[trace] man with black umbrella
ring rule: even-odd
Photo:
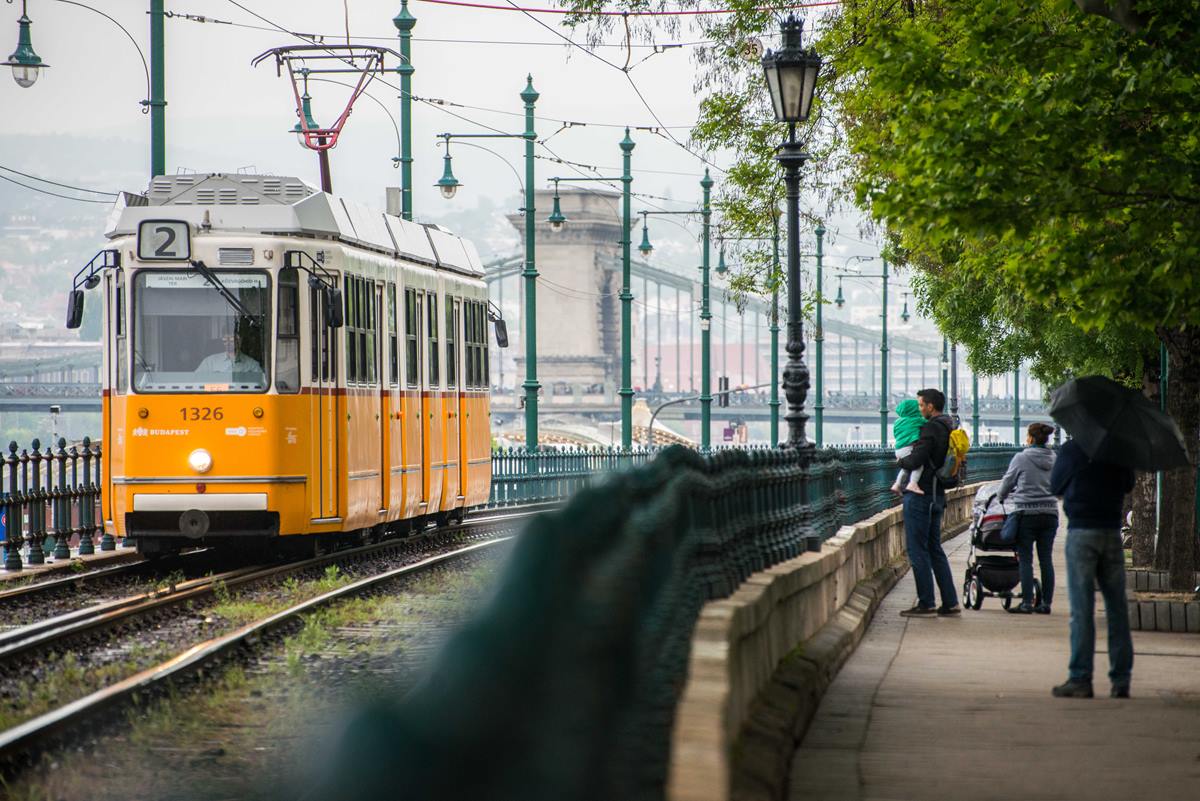
[[[1068,589],[1070,604],[1070,655],[1068,680],[1051,691],[1055,697],[1093,698],[1092,678],[1095,646],[1094,588],[1098,584],[1105,603],[1112,698],[1129,698],[1133,650],[1127,610],[1124,555],[1120,532],[1124,496],[1134,488],[1134,472],[1131,468],[1090,459],[1076,440],[1070,440],[1062,446],[1051,474],[1051,492],[1062,499],[1068,522],[1066,549]]]
[[[1135,469],[1153,471],[1189,463],[1181,431],[1171,418],[1139,392],[1101,376],[1088,376],[1068,381],[1052,393],[1049,412],[1074,437],[1062,447],[1051,474],[1051,493],[1061,498],[1068,521],[1067,556],[1071,654],[1068,681],[1052,689],[1055,697],[1091,698],[1095,643],[1094,588],[1098,584],[1105,602],[1112,698],[1129,698],[1134,649],[1128,621],[1124,560],[1120,531],[1124,495],[1133,490]]]

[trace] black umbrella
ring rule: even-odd
[[[1053,419],[1064,427],[1092,459],[1148,471],[1164,470],[1188,465],[1189,461],[1183,437],[1175,421],[1140,392],[1123,386],[1103,376],[1088,376],[1070,380],[1052,392],[1049,411]]]

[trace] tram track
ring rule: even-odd
[[[42,663],[41,656],[83,648],[106,648],[107,633],[137,629],[141,622],[169,616],[180,609],[188,610],[220,593],[305,573],[311,575],[334,566],[352,573],[364,571],[369,575],[197,644],[192,643],[168,659],[18,723],[0,734],[0,763],[11,763],[21,755],[40,751],[32,745],[139,692],[155,688],[201,668],[239,644],[246,644],[314,609],[380,584],[500,542],[539,510],[515,509],[490,512],[470,517],[461,524],[402,539],[390,539],[305,560],[261,568],[243,568],[183,583],[173,589],[88,608],[0,634],[0,673],[21,674]],[[371,567],[379,563],[386,568],[376,571]]]

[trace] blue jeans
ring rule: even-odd
[[[1037,513],[1023,513],[1020,518],[1016,547],[1019,559],[1019,572],[1023,602],[1033,604],[1033,568],[1032,561],[1034,546],[1036,545],[1042,588],[1042,603],[1047,607],[1051,606],[1055,585],[1055,573],[1052,560],[1052,549],[1058,526],[1058,518],[1056,514]]]
[[[934,582],[935,578],[944,607],[953,607],[959,603],[950,566],[941,544],[941,524],[945,506],[944,496],[935,500],[929,496],[906,492],[902,501],[906,540],[906,548],[916,583],[919,606],[926,608],[934,608]]]
[[[1104,600],[1108,631],[1109,677],[1114,686],[1129,686],[1134,655],[1127,610],[1124,558],[1119,529],[1069,528],[1066,549],[1070,611],[1070,646],[1069,678],[1073,681],[1088,682],[1092,681],[1095,643],[1094,590],[1097,582]]]

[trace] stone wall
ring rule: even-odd
[[[879,601],[907,568],[902,511],[897,506],[856,524],[845,526],[816,553],[808,553],[750,576],[731,597],[705,604],[693,635],[688,680],[677,708],[667,795],[673,801],[720,801],[731,798],[772,798],[780,794],[794,742],[805,728],[825,687],[857,644]],[[972,501],[978,484],[949,491],[943,533],[959,532],[970,519]]]

